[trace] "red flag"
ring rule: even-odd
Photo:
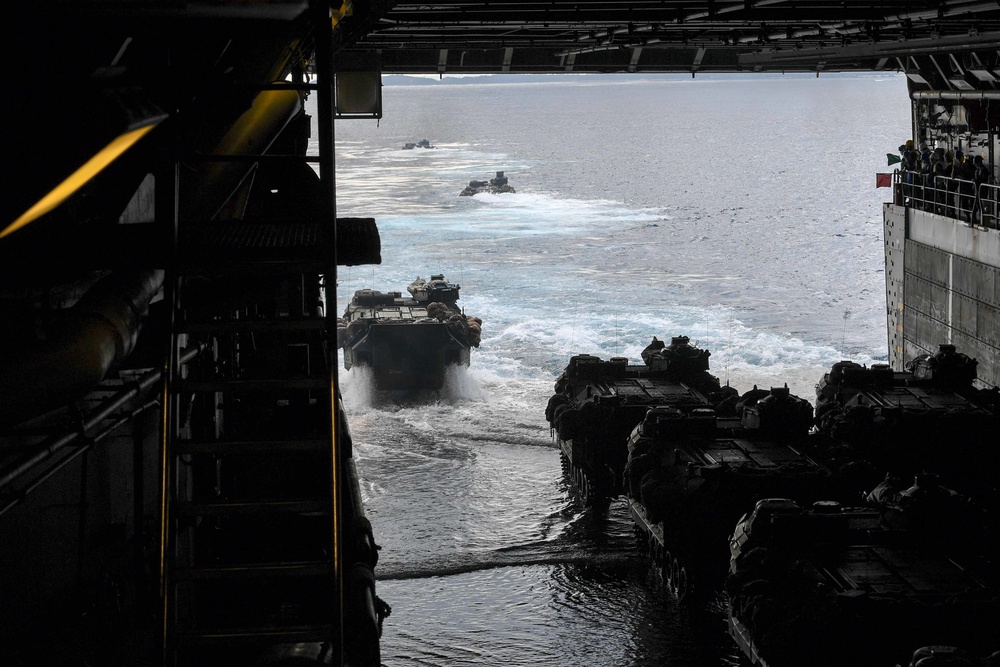
[[[892,174],[888,173],[876,173],[876,188],[885,187],[891,187],[892,183]]]

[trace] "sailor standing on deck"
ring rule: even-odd
[[[990,172],[984,161],[983,155],[976,155],[973,160],[974,180],[977,186],[980,184],[990,182]]]
[[[947,164],[945,160],[945,150],[939,146],[932,155],[932,165],[934,194],[933,199],[935,203],[935,213],[943,214],[943,206],[947,197],[947,184],[944,178],[948,176],[948,171]]]
[[[920,179],[921,193],[918,207],[924,210],[930,210],[931,206],[928,202],[933,201],[934,172],[933,169],[933,154],[929,151],[925,151],[922,155],[920,163]]]
[[[941,213],[949,217],[955,217],[956,196],[955,177],[955,153],[948,149],[945,153],[943,178],[939,185],[943,190],[942,194],[944,198],[944,205]]]
[[[973,224],[976,222],[977,216],[981,215],[982,211],[980,198],[987,194],[979,186],[985,183],[987,184],[991,181],[989,169],[986,166],[982,155],[976,155],[973,159],[971,171],[975,189],[975,194],[973,207],[972,220]]]
[[[975,194],[975,189],[973,181],[975,174],[971,156],[968,159],[960,150],[956,154],[956,162],[954,172],[954,178],[958,181],[957,186],[959,194],[959,217],[970,222]]]

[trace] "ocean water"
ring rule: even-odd
[[[393,607],[381,641],[385,665],[649,665],[704,666],[741,664],[739,652],[726,636],[722,601],[694,610],[672,599],[636,545],[625,505],[615,501],[607,511],[586,511],[561,475],[558,452],[543,414],[554,380],[574,353],[629,357],[635,362],[652,337],[686,335],[711,353],[712,372],[740,390],[787,384],[795,395],[813,399],[815,382],[839,358],[871,364],[887,359],[881,212],[890,191],[874,189],[875,171],[887,171],[884,158],[909,134],[909,108],[904,77],[867,75],[846,77],[633,78],[609,81],[567,76],[529,83],[385,86],[383,120],[337,122],[338,215],[376,217],[382,238],[382,265],[341,269],[337,282],[338,312],[356,289],[403,290],[416,277],[438,272],[461,285],[465,312],[483,318],[483,339],[468,369],[455,369],[442,392],[414,397],[375,395],[364,372],[340,371],[367,511],[382,548],[377,592]],[[489,178],[502,169],[517,193],[458,197],[468,180]],[[425,138],[436,148],[403,150],[402,145]]]

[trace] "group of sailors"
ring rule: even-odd
[[[899,147],[902,164],[902,179],[904,192],[911,200],[914,207],[972,221],[976,215],[981,213],[979,203],[980,184],[994,183],[990,169],[981,155],[969,155],[960,150],[947,150],[942,147],[930,149],[925,142],[915,148],[913,140],[909,140]]]

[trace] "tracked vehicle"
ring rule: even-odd
[[[559,444],[563,466],[587,503],[604,502],[623,493],[622,477],[628,457],[627,438],[652,406],[670,406],[687,413],[694,409],[718,406],[723,412],[726,399],[735,404],[735,390],[721,386],[717,378],[708,373],[710,352],[691,345],[687,336],[678,336],[668,346],[655,337],[642,354],[644,365],[629,364],[627,359],[618,357],[606,361],[590,354],[574,355],[555,383],[555,392],[546,406],[546,417]]]
[[[975,388],[977,361],[955,351],[954,345],[941,345],[938,353],[921,355],[910,362],[905,371],[894,371],[885,365],[862,366],[849,360],[836,363],[817,385],[816,418],[818,430],[826,438],[812,441],[826,445],[813,453],[833,466],[850,466],[862,472],[869,487],[877,483],[887,471],[909,478],[925,472],[937,473],[962,485],[961,491],[979,496],[996,486],[991,472],[1000,460],[1000,451],[995,434],[998,426],[997,391]]]
[[[338,324],[338,342],[344,353],[344,368],[349,370],[357,366],[370,368],[376,388],[380,390],[411,390],[438,389],[443,386],[447,367],[453,365],[468,366],[470,362],[470,349],[480,345],[482,320],[475,317],[467,317],[457,305],[460,286],[445,280],[443,274],[434,274],[429,281],[418,278],[408,286],[409,298],[398,292],[383,293],[376,290],[366,289],[356,291]]]
[[[739,417],[718,418],[713,409],[698,408],[686,413],[674,407],[652,407],[628,439],[629,456],[624,478],[630,511],[642,546],[647,547],[669,588],[681,599],[720,590],[730,562],[727,546],[734,522],[755,501],[778,493],[803,500],[848,496],[851,490],[845,482],[802,452],[812,421],[812,406],[806,401],[789,394],[787,388],[775,388],[761,398],[759,389],[747,393],[738,405]]]
[[[908,664],[914,645],[956,644],[987,655],[991,650],[1000,616],[995,573],[982,552],[957,548],[949,538],[956,534],[953,524],[940,518],[949,513],[950,494],[915,495],[910,503],[897,508],[912,515],[904,528],[887,526],[884,507],[844,507],[830,501],[805,506],[783,498],[763,499],[737,523],[731,542],[731,569],[726,584],[729,632],[754,664],[782,667],[806,664],[828,667],[847,665],[862,667]]]
[[[472,196],[483,193],[495,194],[516,193],[515,189],[509,184],[509,179],[505,176],[503,171],[497,171],[495,177],[485,181],[477,180],[470,181],[468,186],[460,193],[460,196]]]

